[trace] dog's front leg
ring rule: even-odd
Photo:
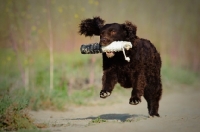
[[[142,97],[144,93],[144,89],[146,85],[146,78],[144,74],[144,73],[143,69],[135,78],[137,78],[136,82],[134,82],[132,91],[130,101],[129,99],[129,104],[134,105],[136,105],[141,102],[141,95]]]
[[[112,70],[106,70],[103,72],[102,81],[102,89],[100,93],[100,97],[103,98],[105,98],[111,95],[111,93],[114,88],[114,87],[117,82],[117,78],[116,71]]]

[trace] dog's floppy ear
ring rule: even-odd
[[[82,20],[79,26],[79,32],[82,36],[83,33],[87,38],[87,36],[91,36],[90,37],[94,35],[100,35],[100,28],[103,27],[105,21],[103,20],[99,17],[93,17],[93,19],[88,19]]]
[[[126,21],[123,25],[123,26],[126,31],[127,35],[127,39],[129,39],[129,42],[132,38],[133,40],[136,36],[137,26],[133,24],[129,21]]]

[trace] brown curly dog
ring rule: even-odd
[[[153,44],[148,40],[140,38],[136,35],[137,27],[131,23],[132,22],[127,21],[123,24],[113,23],[104,25],[104,21],[99,17],[95,17],[92,19],[86,19],[81,22],[79,26],[79,33],[90,37],[94,35],[100,36],[100,45],[105,46],[109,44],[114,41],[130,41],[132,44],[132,48],[125,51],[127,56],[130,57],[130,62],[127,62],[124,58],[123,52],[116,52],[102,53],[103,61],[103,70],[102,85],[102,89],[100,93],[100,98],[105,98],[111,95],[112,90],[113,90],[116,83],[119,83],[122,87],[127,88],[132,88],[131,97],[128,103],[132,105],[137,105],[141,100],[141,96],[144,96],[147,102],[148,110],[150,116],[159,116],[158,111],[159,105],[159,101],[161,97],[162,93],[162,87],[160,71],[161,69],[161,59],[160,55]]]

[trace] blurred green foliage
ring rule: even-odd
[[[0,96],[2,96],[6,93],[7,94],[14,95],[14,97],[20,96],[27,99],[30,108],[34,110],[43,109],[60,109],[60,110],[64,109],[66,103],[85,104],[87,101],[86,97],[91,97],[95,93],[93,88],[100,88],[102,71],[101,68],[101,62],[100,55],[95,61],[97,62],[97,66],[91,67],[91,55],[82,55],[76,52],[72,53],[60,53],[55,54],[54,59],[55,66],[54,67],[54,90],[50,94],[49,87],[49,59],[48,52],[43,51],[42,53],[35,52],[31,60],[31,65],[29,65],[29,87],[26,91],[23,82],[23,78],[19,75],[21,75],[19,68],[12,68],[17,66],[16,61],[6,61],[4,65],[0,65],[0,74],[6,76],[1,76],[0,85],[1,93],[0,91]],[[11,54],[10,50],[1,50],[0,54],[7,56]],[[90,78],[90,74],[95,74],[94,80],[91,85]],[[10,56],[11,60],[13,58]]]
[[[48,49],[49,35],[47,11],[51,13],[51,22],[53,33],[53,43],[54,52],[68,52],[74,50],[78,50],[81,44],[95,42],[99,41],[98,38],[85,38],[78,34],[78,26],[82,19],[91,18],[94,16],[101,16],[108,23],[116,22],[123,23],[127,20],[131,21],[138,26],[138,36],[149,39],[154,43],[164,59],[169,58],[171,65],[178,65],[197,71],[200,69],[200,62],[198,49],[200,49],[200,39],[198,35],[200,32],[200,27],[198,26],[200,22],[199,11],[200,13],[200,4],[199,0],[166,0],[162,1],[156,0],[100,0],[55,0],[5,0],[0,0],[0,10],[1,8],[0,17],[0,48],[4,47],[11,48],[16,52],[23,52],[28,59],[33,51]],[[51,1],[48,9],[47,5],[47,1]]]
[[[66,104],[69,106],[72,104],[81,105],[89,104],[90,100],[91,100],[95,97],[99,97],[99,92],[101,88],[102,64],[101,55],[93,55],[97,57],[94,62],[91,61],[92,57],[91,55],[83,55],[77,52],[71,53],[65,53],[55,54],[54,85],[54,89],[50,94],[49,87],[49,65],[48,52],[43,51],[42,53],[35,52],[30,66],[29,77],[29,89],[25,90],[22,79],[20,76],[20,71],[16,68],[12,68],[12,66],[16,66],[15,61],[6,61],[5,65],[0,65],[0,73],[6,73],[3,79],[0,80],[1,91],[0,94],[1,98],[4,94],[12,95],[12,98],[19,97],[26,99],[29,108],[36,110],[43,109],[62,110],[67,109]],[[180,67],[175,67],[168,65],[163,65],[162,70],[162,74],[163,88],[169,87],[175,84],[180,84],[195,87],[199,84],[200,74],[187,69],[184,69]],[[11,54],[10,51],[3,50],[0,52],[6,56]],[[116,85],[117,89],[116,91],[120,91],[122,93],[120,85]],[[94,81],[90,82],[91,74],[93,74],[93,80]],[[92,64],[95,67],[91,67]],[[73,53],[73,57],[71,56]],[[170,84],[170,86],[167,85]]]

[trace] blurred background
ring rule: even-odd
[[[86,38],[78,34],[78,28],[81,20],[95,16],[99,16],[108,23],[124,23],[127,19],[138,26],[137,36],[148,39],[154,44],[161,55],[163,64],[162,67],[162,73],[163,89],[181,88],[185,86],[191,86],[199,89],[200,69],[200,25],[200,0],[131,0],[0,0],[0,91],[1,105],[2,109],[1,114],[13,101],[1,102],[11,99],[19,102],[21,108],[28,107],[33,110],[44,109],[64,109],[65,105],[74,104],[81,105],[87,103],[90,98],[99,98],[98,94],[101,88],[102,64],[101,54],[91,55],[82,55],[79,50],[81,44],[86,44],[100,41],[98,36]]]

